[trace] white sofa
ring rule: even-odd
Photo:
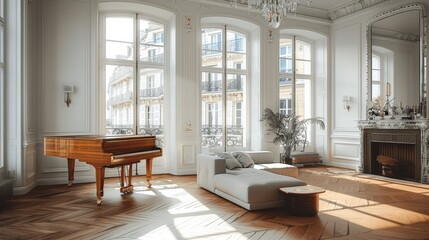
[[[280,207],[284,207],[286,195],[278,189],[283,187],[302,186],[306,185],[306,183],[296,178],[298,175],[298,169],[293,166],[274,162],[274,158],[272,153],[267,151],[255,151],[253,152],[246,152],[252,159],[255,163],[253,167],[244,168],[240,167],[231,170],[226,167],[226,159],[215,155],[201,154],[198,155],[197,180],[198,185],[246,209],[251,210]]]

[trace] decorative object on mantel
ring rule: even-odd
[[[267,130],[275,134],[276,136],[273,140],[274,143],[280,143],[283,148],[283,153],[281,156],[281,162],[290,164],[292,160],[291,155],[292,149],[294,148],[302,142],[301,137],[307,130],[308,125],[313,123],[319,125],[322,130],[325,128],[325,125],[321,118],[312,118],[302,119],[298,116],[294,115],[286,115],[278,112],[274,113],[270,108],[266,108],[263,116],[262,121],[266,121],[268,128]]]
[[[275,28],[279,26],[283,19],[287,17],[290,14],[296,14],[297,9],[299,5],[299,0],[226,0],[234,4],[235,8],[236,6],[241,5],[247,6],[249,10],[254,10],[262,15],[268,23],[270,27]],[[309,7],[312,0],[306,0]]]
[[[398,159],[393,158],[388,156],[383,155],[379,155],[376,160],[378,162],[381,164],[382,164],[382,175],[388,177],[397,177],[397,173],[396,168],[398,163]]]

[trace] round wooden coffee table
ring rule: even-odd
[[[289,213],[293,215],[300,216],[314,216],[318,214],[319,206],[319,194],[325,192],[325,189],[320,188],[315,186],[308,185],[306,186],[289,187],[279,188],[282,192],[286,193],[286,207]]]

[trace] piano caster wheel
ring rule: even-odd
[[[102,201],[101,199],[97,199],[97,205],[100,206]]]
[[[73,182],[71,181],[68,182],[68,187],[71,187]]]

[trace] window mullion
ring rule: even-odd
[[[296,114],[296,75],[296,38],[294,35],[292,42],[292,95],[292,114]]]
[[[225,24],[223,31],[223,59],[222,57],[223,64],[222,62],[223,70],[222,99],[222,103],[223,107],[222,111],[223,116],[222,119],[223,123],[222,140],[225,152],[227,151],[226,146],[227,140],[226,142],[227,122],[226,116],[227,112],[227,61],[227,27]]]
[[[135,58],[134,56],[135,64],[135,78],[134,91],[135,95],[134,112],[134,123],[135,135],[139,135],[139,116],[140,112],[139,105],[139,88],[140,90],[139,81],[140,76],[139,71],[139,63],[140,58],[139,54],[140,50],[140,45],[139,41],[140,37],[139,24],[139,16],[140,15],[136,14],[135,19],[135,29],[134,27],[135,35]]]

